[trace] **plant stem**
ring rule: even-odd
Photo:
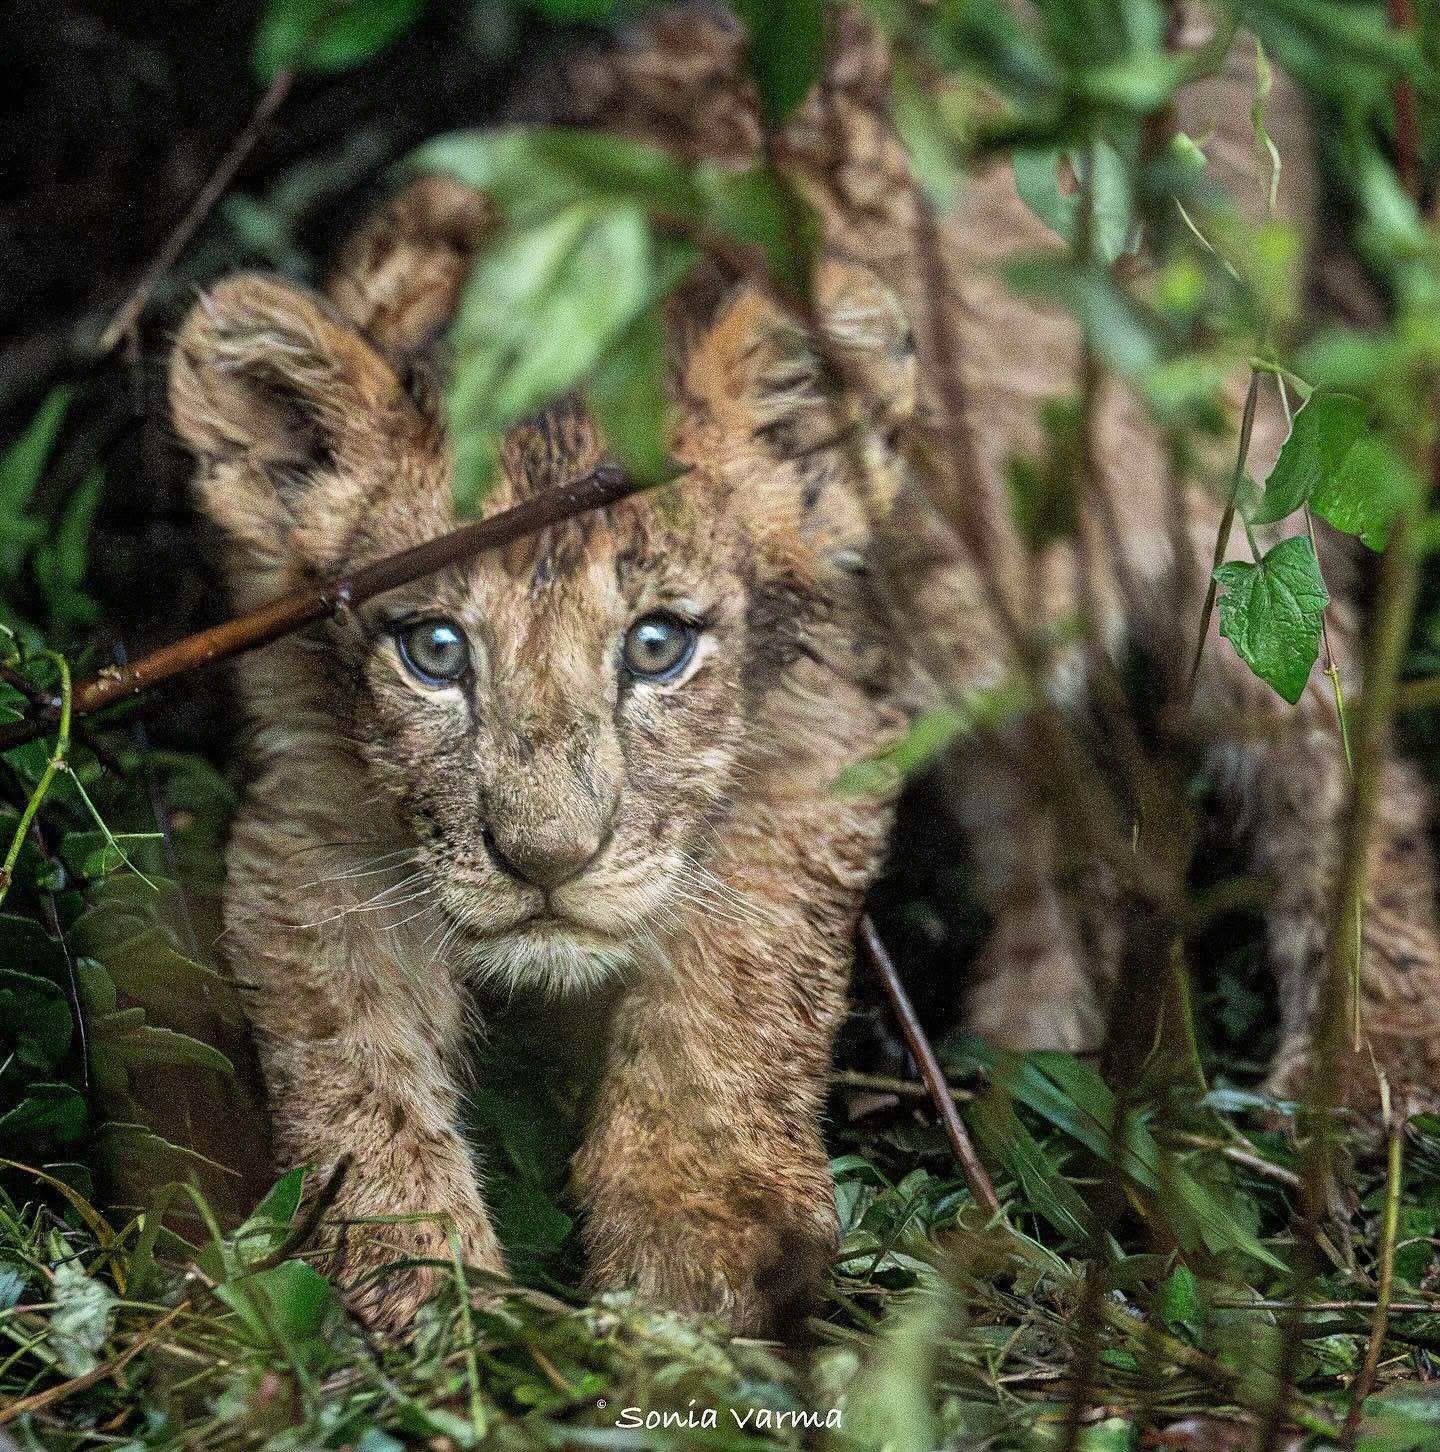
[[[1351,1386],[1351,1403],[1342,1432],[1342,1445],[1348,1449],[1354,1446],[1364,1403],[1374,1383],[1385,1341],[1394,1282],[1394,1263],[1403,1173],[1403,1138],[1405,1115],[1388,1115],[1387,1172],[1384,1207],[1379,1250],[1379,1271],[1375,1309],[1364,1360]]]
[[[46,650],[45,655],[56,664],[61,680],[59,730],[57,742],[43,772],[25,805],[0,871],[0,903],[4,902],[13,880],[13,873],[27,835],[34,821],[41,803],[58,773],[66,768],[70,739],[73,695],[68,662],[56,652]]]
[[[1301,1233],[1311,1252],[1297,1287],[1297,1302],[1312,1282],[1333,1169],[1336,1107],[1342,1096],[1341,1078],[1354,1070],[1343,1051],[1346,996],[1362,970],[1359,947],[1352,929],[1363,904],[1368,874],[1369,846],[1386,758],[1385,745],[1419,585],[1420,556],[1417,545],[1416,516],[1421,502],[1417,499],[1397,518],[1381,562],[1381,574],[1371,618],[1370,647],[1364,686],[1357,713],[1350,795],[1339,842],[1339,873],[1311,1054],[1310,1090],[1306,1107],[1308,1135],[1302,1156]],[[1295,1369],[1302,1332],[1299,1311],[1286,1322],[1278,1363],[1281,1376],[1288,1379]],[[1271,1409],[1260,1445],[1262,1452],[1275,1452],[1287,1409],[1278,1398]]]
[[[1193,701],[1217,593],[1214,572],[1223,562],[1237,508],[1238,491],[1244,476],[1258,401],[1260,372],[1252,367],[1243,409],[1235,464],[1232,472],[1226,505],[1218,528],[1210,578],[1204,603],[1187,688],[1187,705]]]

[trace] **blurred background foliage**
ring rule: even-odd
[[[1293,1118],[1255,1092],[1274,1027],[1256,920],[1239,911],[1213,925],[1195,952],[1204,1084],[1183,1094],[1163,1065],[1118,1096],[1094,1068],[1063,1055],[1000,1056],[951,1033],[957,976],[983,934],[962,845],[939,832],[922,769],[974,713],[927,720],[890,765],[912,776],[894,860],[873,907],[913,986],[1006,1209],[995,1224],[980,1218],[865,971],[835,1081],[832,1145],[844,1242],[812,1354],[794,1359],[613,1298],[582,1308],[566,1165],[587,1093],[580,1075],[536,1075],[523,1021],[481,1068],[472,1101],[476,1137],[491,1148],[497,1218],[530,1298],[476,1310],[457,1287],[425,1311],[413,1345],[382,1342],[345,1317],[331,1286],[295,1256],[307,1230],[297,1175],[269,1188],[260,1108],[234,989],[215,962],[223,838],[234,800],[233,708],[220,672],[0,758],[0,1399],[1,1434],[34,1447],[796,1446],[816,1443],[796,1412],[844,1406],[826,1445],[907,1449],[1356,1446],[1374,1452],[1440,1447],[1433,1356],[1440,1347],[1440,1119],[1417,1113],[1384,1144],[1351,1134],[1315,1265],[1307,1259]],[[667,210],[759,250],[778,286],[803,293],[808,231],[780,179],[676,164],[610,139],[536,132],[483,137],[530,61],[625,26],[645,8],[612,0],[276,0],[204,6],[188,0],[12,0],[0,22],[9,80],[0,109],[0,480],[0,721],[67,694],[67,681],[217,620],[226,612],[162,407],[166,337],[194,285],[245,264],[310,279],[411,158],[486,184],[505,212],[505,233],[466,294],[450,401],[467,504],[483,493],[497,430],[562,388],[581,388],[636,471],[665,473],[655,307],[694,250],[653,224]],[[1069,251],[1013,262],[1010,283],[1073,310],[1103,366],[1133,386],[1180,447],[1201,455],[1225,424],[1220,383],[1236,365],[1286,374],[1303,409],[1288,464],[1241,500],[1252,520],[1318,514],[1377,548],[1404,517],[1426,552],[1438,537],[1422,481],[1440,346],[1433,183],[1440,160],[1440,5],[1256,0],[1214,6],[1222,51],[1242,25],[1256,72],[1256,137],[1263,148],[1267,65],[1285,67],[1313,97],[1323,155],[1325,236],[1241,224],[1206,172],[1202,136],[1149,148],[1148,130],[1188,71],[1167,46],[1168,8],[1148,0],[1046,0],[1022,11],[998,0],[871,0],[864,8],[895,46],[894,114],[928,194],[947,203],[980,158],[1013,157],[1022,195]],[[772,123],[793,111],[818,73],[831,12],[823,0],[745,0],[753,75]],[[1294,653],[1318,650],[1319,609],[1274,619],[1261,560],[1222,581],[1232,632],[1255,670],[1289,695]],[[1016,515],[1036,541],[1072,529],[1078,403],[1050,410],[1047,457],[1013,462]],[[1432,779],[1440,781],[1440,575],[1427,558],[1408,658],[1403,732]],[[98,338],[269,94],[275,112],[119,346],[97,351]],[[616,1426],[622,1408],[717,1409],[717,1428]],[[1298,527],[1284,566],[1319,601],[1318,569]],[[1360,1374],[1384,1299],[1394,1301],[1373,1385]],[[560,315],[573,320],[559,349],[519,349]],[[1160,263],[1134,267],[1142,234]]]

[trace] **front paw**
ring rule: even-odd
[[[1002,917],[976,966],[977,982],[968,995],[964,1017],[966,1029],[993,1044],[1020,1052],[1051,1050],[1075,1053],[1094,1053],[1102,1047],[1106,1032],[1105,1014],[1092,974],[1087,971],[1080,953],[1063,932],[1057,937],[1038,938],[1032,933],[1014,931]]]
[[[717,1207],[678,1216],[657,1207],[647,1226],[636,1226],[633,1215],[613,1216],[588,1234],[591,1286],[596,1289],[631,1288],[645,1300],[679,1311],[719,1316],[734,1334],[795,1340],[818,1301],[837,1251],[838,1229],[828,1194],[823,1208],[788,1204],[775,1195],[756,1195],[739,1215]]]
[[[457,1272],[454,1247],[446,1224],[437,1220],[392,1224],[352,1224],[345,1226],[327,1267],[341,1287],[347,1307],[370,1328],[401,1335],[410,1329],[421,1306],[444,1288],[455,1286]],[[506,1274],[503,1260],[488,1226],[460,1237],[461,1266],[499,1276]]]

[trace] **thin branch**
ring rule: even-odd
[[[958,1112],[942,1070],[889,954],[879,936],[871,917],[866,913],[860,918],[859,937],[882,982],[903,1035],[919,1070],[974,1199],[992,1217],[1000,1213],[1001,1205],[992,1183],[976,1152]]]
[[[339,617],[383,593],[580,514],[605,507],[643,488],[612,466],[603,465],[578,480],[543,491],[511,509],[381,559],[345,576],[333,577],[285,595],[212,628],[191,635],[122,666],[109,666],[74,688],[72,708],[75,717],[86,716],[133,697],[179,675],[263,646],[323,619]],[[53,711],[48,710],[0,728],[0,754],[49,731],[54,723]]]
[[[1364,1360],[1350,1388],[1351,1404],[1343,1427],[1342,1446],[1353,1449],[1364,1404],[1374,1384],[1385,1342],[1394,1284],[1394,1263],[1403,1175],[1403,1139],[1406,1114],[1389,1114],[1387,1145],[1387,1175],[1379,1251],[1379,1270],[1376,1303]]]
[[[1375,1313],[1381,1304],[1379,1300],[1363,1298],[1323,1300],[1303,1302],[1269,1298],[1247,1299],[1236,1297],[1220,1297],[1207,1302],[1211,1308],[1312,1314]],[[1440,1310],[1440,1302],[1402,1301],[1390,1301],[1387,1308],[1391,1314],[1434,1314]]]
[[[1395,163],[1398,179],[1408,195],[1418,203],[1421,195],[1422,181],[1420,165],[1420,137],[1413,90],[1410,82],[1402,77],[1396,81],[1392,96],[1395,114]],[[1388,0],[1387,9],[1390,27],[1400,34],[1413,34],[1415,27],[1414,0]]]
[[[892,1076],[853,1070],[837,1069],[830,1074],[830,1082],[840,1088],[891,1095],[904,1099],[930,1099],[930,1092],[925,1085]],[[957,1104],[971,1102],[977,1097],[974,1091],[948,1085],[948,1094]]]
[[[117,1374],[141,1351],[158,1337],[189,1305],[183,1301],[138,1335],[122,1353],[109,1361],[102,1363],[89,1372],[13,1402],[0,1411],[0,1426],[21,1416],[38,1412]]]
[[[1114,1331],[1125,1336],[1150,1336],[1157,1349],[1171,1363],[1226,1389],[1241,1404],[1248,1403],[1247,1385],[1255,1376],[1258,1368],[1249,1365],[1229,1366],[1165,1331],[1103,1296],[1096,1309],[1099,1317]],[[1271,1373],[1267,1378],[1276,1382],[1278,1406],[1300,1427],[1319,1436],[1333,1439],[1337,1434],[1337,1428],[1295,1388]]]
[[[1329,1197],[1335,1148],[1335,1109],[1345,1096],[1344,1080],[1354,1073],[1354,1056],[1345,1054],[1346,1001],[1352,985],[1360,983],[1361,965],[1354,927],[1365,900],[1372,833],[1378,808],[1397,683],[1418,594],[1420,559],[1415,526],[1417,500],[1398,517],[1381,560],[1381,574],[1371,615],[1364,687],[1356,714],[1350,793],[1338,843],[1339,865],[1311,1057],[1312,1069],[1306,1105],[1307,1140],[1302,1159],[1301,1244],[1308,1252],[1297,1284],[1301,1293],[1313,1283],[1323,1220]],[[1278,1373],[1288,1380],[1295,1373],[1303,1330],[1297,1312],[1284,1325],[1278,1359]],[[1279,1398],[1270,1410],[1260,1444],[1261,1452],[1276,1452],[1286,1409]]]
[[[248,124],[236,139],[148,268],[134,290],[107,325],[98,340],[97,353],[104,355],[112,351],[120,341],[130,335],[154,291],[229,186],[293,86],[296,72],[287,69],[278,72],[257,104]]]

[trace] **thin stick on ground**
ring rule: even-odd
[[[830,1079],[832,1084],[848,1089],[893,1095],[898,1098],[913,1099],[929,1099],[930,1095],[925,1085],[887,1075],[852,1070],[838,1069],[831,1073]],[[956,1103],[969,1103],[977,1096],[973,1091],[949,1085],[948,1094]]]
[[[339,617],[376,596],[577,515],[608,506],[644,487],[611,466],[602,466],[578,480],[543,491],[511,509],[384,558],[358,570],[285,595],[212,628],[191,635],[122,666],[110,666],[75,687],[70,709],[77,719],[136,696],[176,676],[263,646],[326,618]],[[57,715],[46,709],[0,729],[0,753],[52,730]]]
[[[279,71],[257,104],[247,125],[236,139],[150,265],[133,291],[106,326],[97,343],[97,351],[102,355],[108,354],[133,331],[152,294],[231,183],[292,88],[295,78],[293,69]]]
[[[183,1301],[139,1334],[121,1354],[86,1373],[11,1403],[0,1411],[0,1426],[21,1416],[36,1413],[117,1374],[140,1352],[151,1343],[189,1306]]]
[[[972,1195],[990,1217],[997,1215],[1002,1209],[992,1183],[976,1152],[957,1109],[943,1072],[890,956],[868,913],[862,915],[859,927],[860,939],[881,980],[900,1028],[939,1116]]]

